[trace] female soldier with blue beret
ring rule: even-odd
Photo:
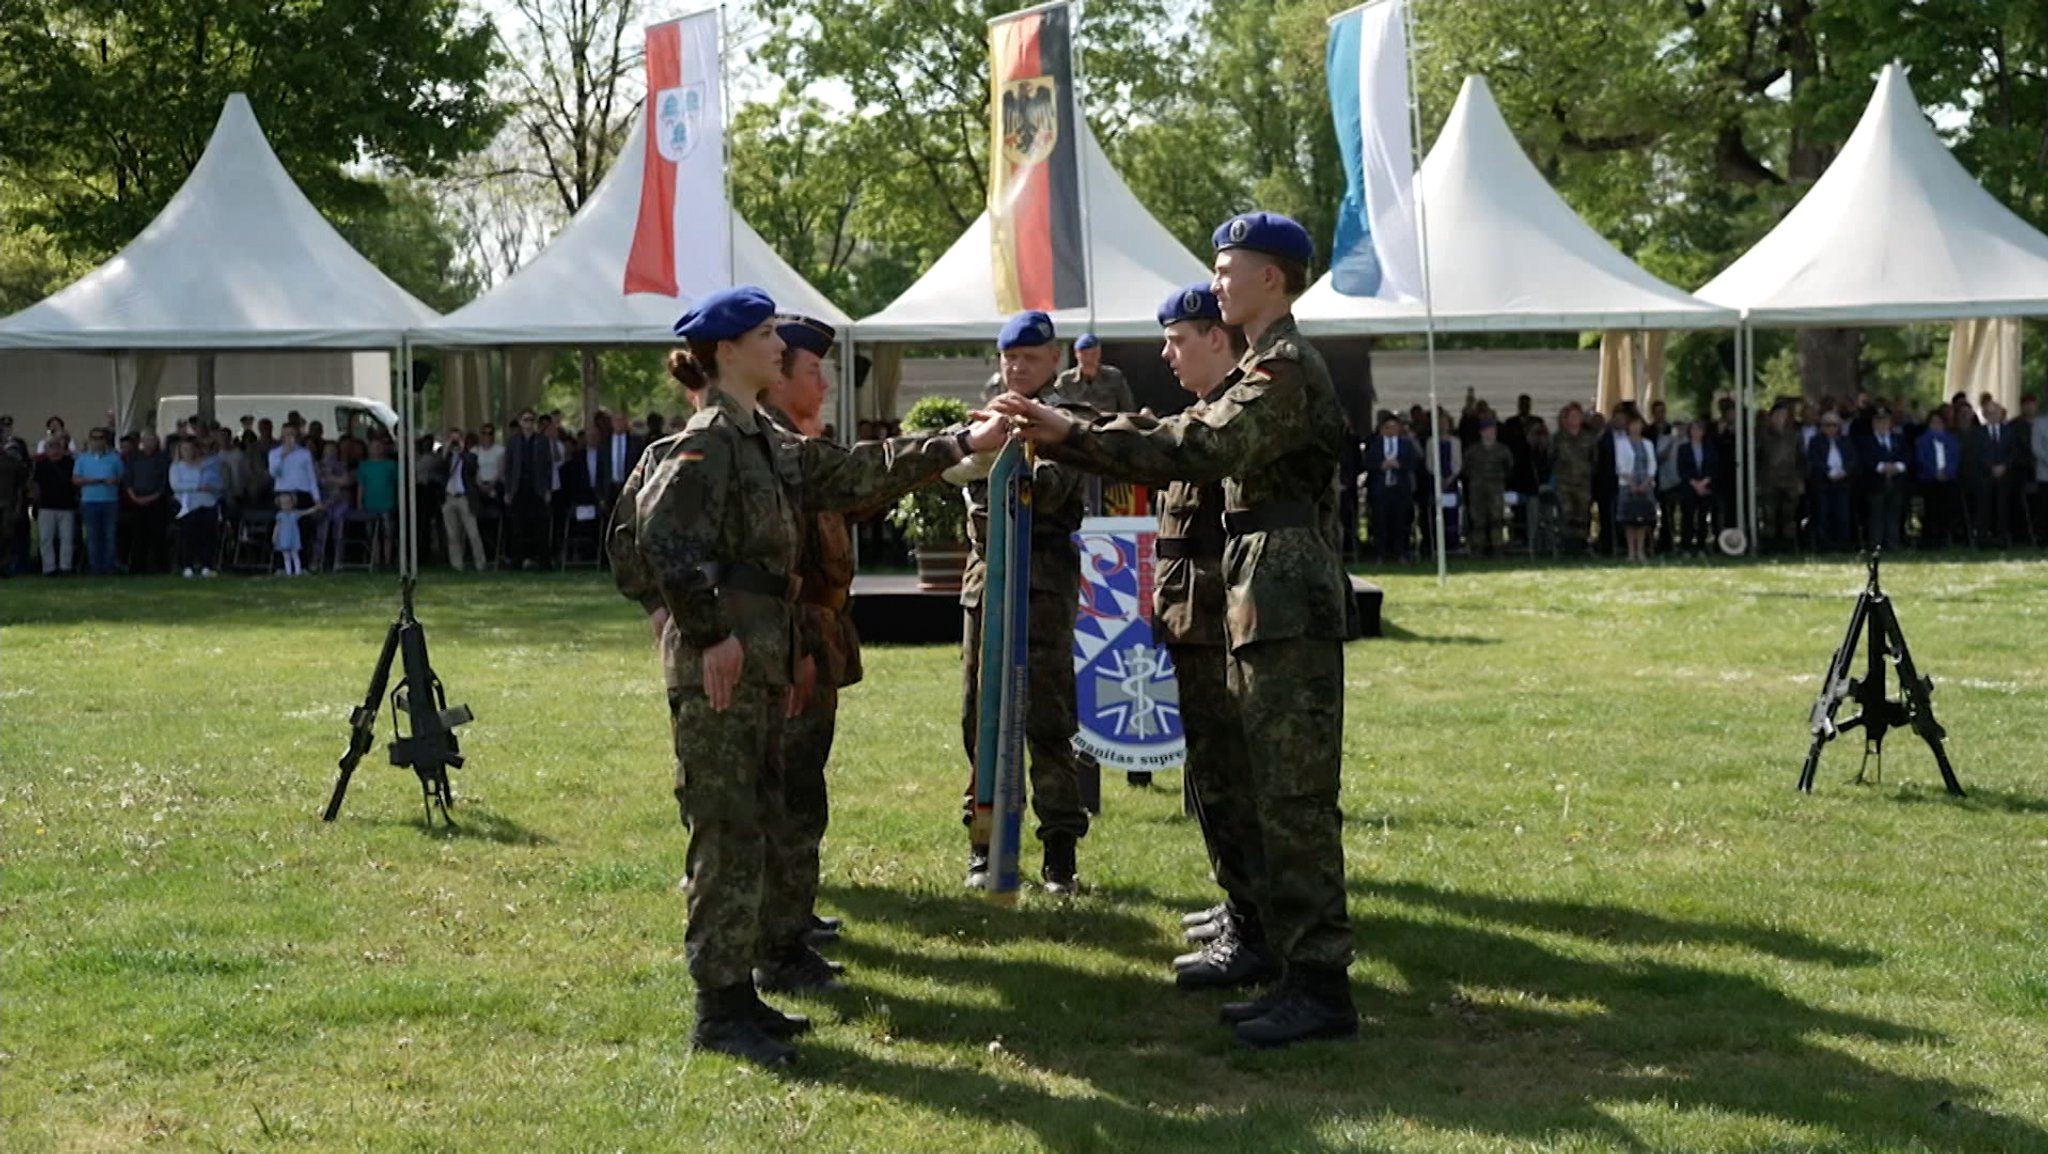
[[[690,392],[699,409],[681,432],[648,449],[621,495],[608,542],[620,591],[646,608],[660,637],[676,753],[676,794],[689,836],[686,959],[697,990],[692,1045],[769,1065],[787,1065],[796,1055],[785,1040],[808,1029],[808,1020],[779,1013],[758,999],[751,971],[762,955],[762,927],[780,914],[763,906],[768,832],[782,823],[782,727],[799,650],[795,578],[806,510],[840,509],[889,501],[974,452],[1000,447],[1005,431],[999,418],[945,435],[858,444],[850,449],[781,432],[757,410],[758,396],[779,377],[783,342],[776,332],[774,302],[758,288],[742,287],[709,296],[674,326],[685,345],[670,355],[670,374]]]

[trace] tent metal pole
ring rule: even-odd
[[[1736,490],[1734,494],[1737,524],[1745,535],[1745,552],[1753,530],[1747,518],[1749,475],[1747,463],[1753,448],[1750,442],[1750,422],[1748,418],[1748,398],[1746,360],[1743,337],[1744,330],[1739,321],[1735,334],[1735,366],[1734,397],[1736,404],[1736,424],[1734,439],[1737,469],[1735,474]]]
[[[1443,468],[1436,439],[1445,431],[1439,427],[1440,410],[1436,358],[1436,343],[1431,258],[1423,181],[1412,179],[1425,310],[1425,338],[1430,437],[1424,448],[1425,461],[1433,486],[1432,501],[1436,563],[1439,588],[1447,585],[1447,547],[1441,472]],[[1412,6],[1404,3],[1402,7],[1414,171],[1419,177],[1424,161],[1418,85],[1415,76],[1414,22]]]
[[[1746,508],[1747,526],[1745,531],[1751,533],[1750,542],[1756,542],[1756,533],[1760,531],[1758,511],[1756,447],[1753,437],[1745,466],[1747,470]],[[1744,390],[1753,408],[1753,394],[1756,375],[1754,337],[1754,328],[1745,319],[1742,330],[1745,353],[1743,360],[1746,375]],[[1752,543],[1750,551],[1755,552],[1756,545]],[[1753,430],[1754,421],[1752,415],[1751,424]]]

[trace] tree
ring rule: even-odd
[[[644,94],[633,80],[639,75],[644,57],[640,0],[511,0],[516,23],[500,40],[514,112],[512,125],[525,142],[533,171],[552,187],[565,213],[573,216],[589,198],[610,169]]]
[[[500,117],[483,84],[494,60],[489,22],[464,20],[455,0],[306,0],[290,4],[207,0],[13,0],[0,23],[0,183],[21,185],[31,194],[6,203],[5,230],[41,229],[64,256],[98,261],[125,244],[160,210],[197,162],[229,93],[247,93],[281,161],[315,204],[342,217],[377,211],[385,201],[379,172],[434,176],[488,139]]]

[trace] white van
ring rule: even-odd
[[[218,395],[215,400],[215,420],[238,434],[242,416],[271,420],[274,430],[281,430],[291,413],[296,412],[307,422],[320,422],[324,435],[331,439],[347,434],[366,440],[373,432],[393,436],[400,422],[395,410],[378,400],[348,395]],[[176,429],[179,423],[197,416],[199,400],[194,395],[160,397],[154,427],[162,434]]]

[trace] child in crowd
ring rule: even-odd
[[[292,493],[280,492],[275,499],[277,512],[273,530],[273,548],[280,556],[285,576],[297,576],[303,573],[300,551],[302,547],[299,520],[304,514],[295,508]]]

